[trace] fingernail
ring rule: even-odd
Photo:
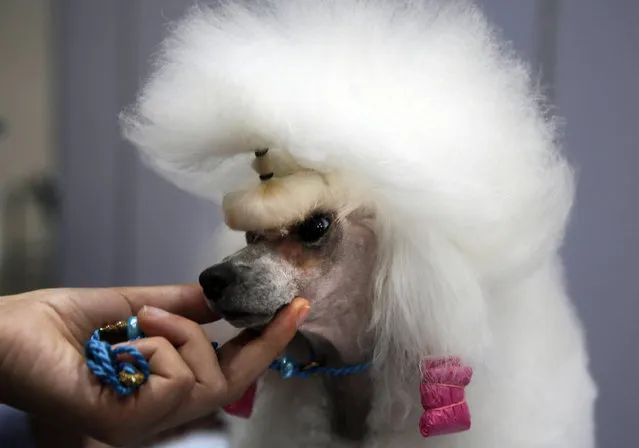
[[[141,311],[142,313],[150,316],[159,317],[164,317],[170,315],[168,314],[171,314],[166,311],[159,308],[154,307],[145,305],[142,309]]]
[[[307,318],[310,311],[310,307],[308,304],[301,306],[298,310],[296,322],[296,325],[299,327],[306,319]]]

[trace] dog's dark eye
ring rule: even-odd
[[[305,243],[314,243],[321,239],[326,233],[330,227],[331,223],[331,218],[324,214],[315,214],[297,226],[297,234],[300,240]]]

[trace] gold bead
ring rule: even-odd
[[[119,321],[114,323],[108,324],[98,330],[101,332],[108,333],[120,333],[127,330],[127,322],[125,321]]]
[[[125,320],[105,325],[99,329],[99,336],[102,341],[112,344],[114,344],[126,341],[127,337],[127,330],[128,324]]]
[[[134,373],[128,373],[123,370],[120,371],[118,376],[120,382],[124,385],[128,387],[137,387],[142,385],[145,381],[145,377],[141,372],[137,371]]]

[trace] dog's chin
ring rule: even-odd
[[[228,323],[237,328],[242,329],[260,329],[267,325],[273,318],[273,315],[230,312],[222,312],[222,316]]]
[[[260,329],[267,325],[275,316],[275,314],[265,313],[254,313],[231,310],[227,310],[211,301],[207,300],[206,302],[209,308],[216,314],[233,326],[239,329]]]

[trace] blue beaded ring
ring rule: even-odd
[[[126,333],[127,340],[135,340],[144,337],[144,336],[139,327],[138,323],[138,319],[136,316],[132,316],[127,320],[127,324]]]

